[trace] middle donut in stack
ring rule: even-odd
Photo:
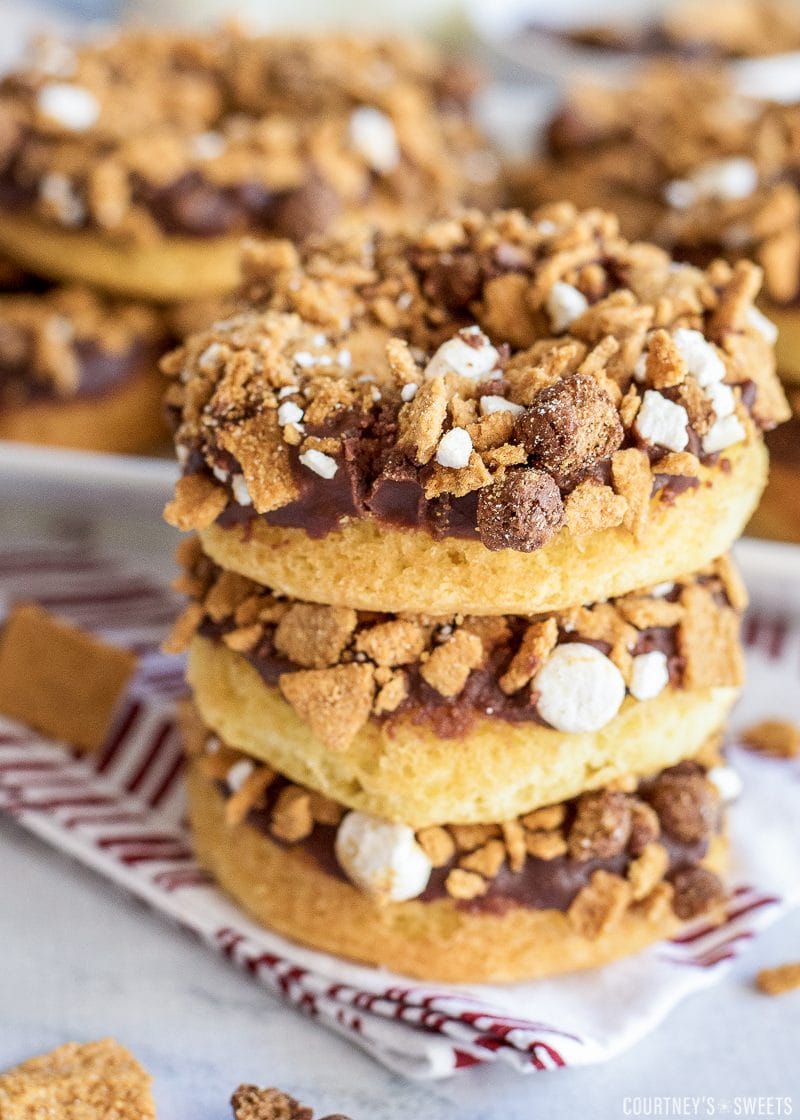
[[[188,788],[198,854],[230,892],[263,922],[303,942],[418,976],[470,981],[543,975],[628,954],[720,901],[724,847],[715,746],[742,677],[737,625],[745,594],[726,553],[759,497],[767,470],[761,430],[780,419],[784,405],[770,349],[747,315],[759,279],[748,265],[676,269],[660,249],[625,243],[609,215],[559,206],[534,214],[461,215],[410,234],[377,234],[311,243],[301,254],[286,243],[253,247],[245,262],[252,308],[190,339],[167,363],[178,452],[185,469],[166,517],[199,537],[183,551],[183,588],[193,600],[176,631],[176,645],[190,644],[189,676],[199,717]]]

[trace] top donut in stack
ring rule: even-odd
[[[28,66],[5,77],[0,85],[0,246],[11,258],[42,277],[82,281],[109,291],[164,302],[229,292],[238,281],[238,243],[243,234],[277,235],[295,240],[360,215],[389,225],[403,217],[423,218],[457,202],[482,199],[492,188],[497,164],[469,121],[469,103],[476,75],[415,40],[343,36],[249,36],[229,28],[202,35],[132,30],[72,48],[61,42],[44,42]]]
[[[613,217],[563,204],[523,217],[519,212],[462,215],[429,224],[417,233],[370,232],[311,242],[301,251],[284,241],[252,246],[244,264],[253,307],[195,335],[168,359],[169,401],[183,473],[166,516],[181,529],[198,529],[206,553],[223,567],[299,599],[364,610],[533,614],[608,599],[700,569],[727,550],[742,530],[764,487],[767,459],[762,435],[789,412],[775,373],[772,348],[752,310],[762,274],[750,263],[675,266],[664,250],[624,240]]]

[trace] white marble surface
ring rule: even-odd
[[[0,816],[0,1069],[70,1039],[88,1039],[110,1034],[129,1046],[154,1075],[160,1120],[224,1120],[231,1091],[241,1081],[281,1085],[322,1111],[343,1111],[358,1120],[451,1120],[530,1120],[534,1117],[625,1117],[628,1098],[681,1095],[706,1098],[696,1112],[672,1111],[661,1115],[719,1115],[735,1097],[792,1097],[795,1116],[800,1110],[800,1071],[796,1052],[800,1033],[800,993],[777,1000],[755,992],[751,980],[758,967],[800,958],[800,911],[766,931],[722,983],[682,1004],[660,1029],[632,1051],[603,1066],[522,1077],[498,1067],[460,1074],[445,1083],[410,1084],[383,1070],[370,1059],[270,996],[250,979],[150,911]],[[154,520],[128,518],[81,526],[103,547],[114,547],[153,571],[169,572],[175,536]],[[29,512],[0,507],[0,532],[5,540],[38,538],[55,524]]]

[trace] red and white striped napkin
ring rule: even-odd
[[[724,924],[711,929],[701,923],[679,938],[597,971],[549,980],[499,986],[428,985],[308,950],[256,926],[217,889],[194,860],[183,818],[180,743],[174,720],[176,698],[183,693],[181,662],[159,653],[158,644],[178,606],[169,590],[109,559],[61,545],[0,552],[0,612],[21,598],[34,600],[140,655],[140,667],[103,750],[95,758],[81,758],[9,721],[0,721],[0,807],[37,835],[143,899],[247,971],[262,985],[372,1054],[385,1065],[411,1078],[434,1078],[498,1059],[522,1073],[603,1061],[638,1041],[687,995],[714,983],[757,931],[800,902],[800,831],[796,826],[800,794],[799,762],[759,758],[734,748],[730,755],[746,786],[731,815],[735,889]],[[746,624],[750,683],[737,715],[738,727],[763,716],[800,717],[800,618],[755,607]]]

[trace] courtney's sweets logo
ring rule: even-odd
[[[623,1117],[646,1118],[661,1118],[665,1120],[675,1120],[679,1118],[728,1117],[789,1117],[793,1115],[793,1098],[787,1096],[765,1095],[740,1095],[729,1097],[700,1096],[633,1096],[622,1098],[622,1113]]]

